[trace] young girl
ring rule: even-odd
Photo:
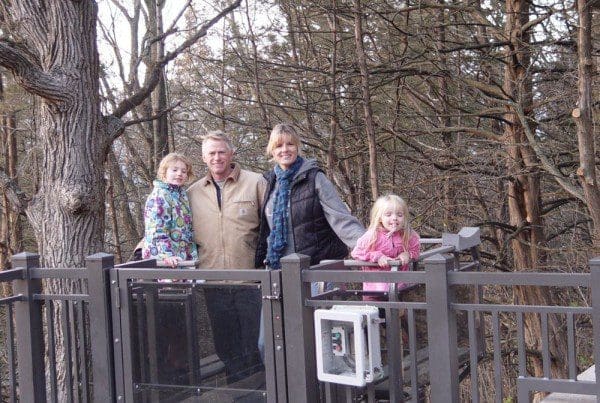
[[[177,153],[170,153],[162,159],[159,165],[156,179],[153,183],[153,190],[147,199],[144,212],[145,232],[142,250],[143,259],[154,258],[161,261],[174,268],[181,260],[194,260],[198,258],[196,245],[194,239],[192,225],[192,217],[187,193],[184,187],[188,180],[193,175],[191,163],[185,156]]]
[[[362,270],[369,271],[390,270],[389,260],[399,260],[402,265],[401,270],[405,271],[409,269],[409,262],[418,258],[420,249],[419,240],[419,235],[410,227],[407,203],[397,195],[387,195],[377,199],[372,208],[369,227],[363,236],[358,239],[357,244],[351,254],[354,259],[377,263],[379,267],[366,267]],[[363,283],[363,291],[374,291],[389,292],[389,283]],[[363,300],[381,300],[381,298],[366,295]],[[402,287],[405,283],[398,283],[398,289]]]

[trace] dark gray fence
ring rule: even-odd
[[[153,260],[114,267],[112,255],[101,254],[89,257],[85,268],[40,269],[38,256],[25,253],[13,256],[13,269],[0,273],[0,282],[12,286],[13,295],[0,300],[4,346],[0,362],[2,400],[28,402],[61,401],[133,402],[172,401],[265,401],[269,402],[410,401],[459,402],[467,396],[474,402],[480,401],[481,371],[493,371],[494,402],[511,396],[527,402],[534,391],[572,392],[600,396],[598,383],[575,380],[583,364],[577,360],[586,354],[595,362],[600,353],[597,347],[599,312],[591,307],[505,305],[488,300],[487,287],[580,287],[590,290],[592,301],[600,301],[596,284],[600,284],[600,259],[590,260],[590,274],[534,273],[480,273],[478,242],[469,241],[470,237],[457,234],[431,241],[442,245],[425,252],[412,271],[362,272],[362,263],[337,261],[310,267],[308,257],[295,254],[284,258],[282,271],[238,270],[172,270],[155,268]],[[385,377],[362,388],[318,382],[315,361],[314,310],[339,305],[364,305],[368,303],[386,311],[386,336],[382,346],[388,356]],[[219,384],[221,366],[213,352],[201,345],[202,331],[196,324],[201,319],[202,289],[220,284],[230,287],[256,286],[261,288],[265,349],[264,369],[258,386]],[[167,330],[156,314],[165,303],[182,308],[174,311],[182,328],[179,354],[188,359],[183,381],[172,382],[165,374],[160,335]],[[560,318],[566,328],[568,376],[564,379],[552,378],[548,320],[552,317]],[[383,301],[362,301],[361,282],[407,283],[411,285],[385,296]],[[528,351],[525,346],[524,315],[536,315],[542,328],[541,351]],[[544,375],[536,378],[528,373],[528,362],[534,355],[542,361]],[[316,296],[310,296],[311,282],[333,283],[333,288]],[[592,352],[582,351],[582,338],[591,336]],[[516,347],[510,356],[501,355],[508,342]],[[156,279],[174,279],[175,283],[158,283]],[[470,379],[470,387],[460,386],[462,379]],[[409,338],[403,340],[403,328]]]
[[[314,309],[343,304],[364,304],[364,301],[349,301],[350,290],[333,290],[328,296],[310,297],[306,286],[310,281],[348,282],[408,282],[422,285],[425,291],[420,300],[368,303],[382,308],[403,309],[408,312],[409,342],[409,354],[398,360],[396,366],[388,368],[386,385],[391,396],[390,401],[421,401],[426,397],[435,402],[464,402],[464,392],[459,399],[459,381],[467,377],[471,379],[469,399],[474,402],[484,401],[480,398],[479,369],[481,360],[491,361],[493,374],[493,401],[502,403],[508,397],[516,398],[520,401],[530,401],[533,392],[555,392],[574,393],[600,397],[600,386],[594,381],[577,381],[577,373],[583,369],[577,359],[586,354],[595,363],[600,355],[596,341],[600,339],[598,310],[590,306],[538,306],[495,303],[491,300],[478,302],[487,287],[553,287],[557,289],[568,287],[590,289],[592,301],[600,301],[599,287],[594,288],[600,274],[600,258],[590,260],[590,274],[556,273],[487,273],[467,271],[478,267],[477,262],[461,263],[456,254],[426,254],[422,271],[404,272],[349,272],[339,261],[309,268],[307,259],[299,256],[286,257],[283,269],[284,295],[284,308],[287,313],[287,302],[296,289],[301,295],[293,296],[292,302],[302,312],[295,312],[292,320],[303,318],[303,323],[294,325],[301,330],[286,335],[286,343],[301,347],[290,350],[288,359],[304,364],[295,368],[295,377],[305,374],[307,379],[304,385],[290,385],[290,393],[300,402],[354,400],[376,401],[377,385],[369,385],[363,390],[354,387],[326,385],[320,389],[313,387],[318,383],[314,371],[314,332],[311,315]],[[555,336],[548,325],[549,318],[554,315],[564,324],[567,348],[568,377],[562,379],[553,377],[551,369],[550,339]],[[540,351],[527,351],[525,343],[524,315],[535,315],[542,330]],[[538,378],[531,375],[528,366],[532,356],[542,361],[543,375]],[[425,316],[426,334],[418,334],[415,319],[420,314]],[[427,339],[427,360],[422,360],[418,346],[423,336]],[[502,344],[511,343],[517,347],[508,358],[502,356]],[[427,372],[428,391],[420,390],[419,379],[424,368]],[[500,325],[500,316],[513,324],[516,334],[509,333]],[[456,290],[462,287],[471,289],[465,294],[472,297],[466,300],[464,290],[459,301]],[[506,394],[513,384],[517,395]],[[589,347],[587,351],[579,351],[577,347],[583,344]],[[577,322],[586,324],[586,329],[578,329]],[[292,286],[303,281],[304,287]],[[406,371],[409,379],[402,379]]]

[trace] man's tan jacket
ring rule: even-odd
[[[236,162],[233,170],[226,180],[221,190],[221,208],[219,208],[215,184],[210,173],[190,186],[188,194],[192,212],[195,239],[198,245],[199,263],[199,269],[253,269],[255,250],[257,245],[260,220],[260,213],[266,186],[266,181],[261,174],[241,169]]]

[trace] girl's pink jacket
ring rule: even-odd
[[[372,230],[369,230],[358,239],[356,246],[351,253],[353,259],[370,262],[377,262],[380,257],[384,255],[394,260],[401,253],[406,251],[409,252],[411,260],[416,260],[419,256],[420,250],[419,235],[413,230],[409,240],[408,250],[405,250],[402,239],[403,237],[403,231],[396,232],[390,237],[387,236],[387,232],[384,230],[377,229],[377,237],[375,243],[371,247],[367,247],[372,235]],[[389,292],[389,283],[363,283],[363,290],[368,291],[380,291]],[[384,268],[377,266],[363,267],[363,271],[388,271],[392,268]],[[401,267],[402,272],[410,269],[408,264]],[[397,289],[400,289],[405,283],[398,283]]]

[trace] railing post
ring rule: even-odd
[[[46,402],[44,352],[43,319],[41,301],[34,301],[34,295],[42,293],[42,281],[31,279],[30,269],[39,267],[39,255],[25,252],[11,256],[13,268],[24,268],[23,279],[13,281],[13,294],[22,296],[23,300],[15,303],[15,323],[17,339],[17,353],[19,380],[19,400],[23,402]]]
[[[596,390],[596,395],[597,401],[600,401],[600,257],[595,257],[589,261],[591,281],[590,280],[592,300],[592,317],[593,329],[594,351],[595,372]]]
[[[287,394],[285,348],[283,314],[283,308],[281,298],[282,287],[281,270],[268,270],[268,283],[263,283],[262,288],[262,313],[261,328],[263,344],[261,348],[264,350],[264,363],[267,376],[266,383],[267,388],[268,402],[287,402]]]
[[[427,319],[429,358],[429,371],[431,390],[431,402],[458,403],[458,363],[456,317],[455,311],[450,308],[450,304],[454,301],[454,292],[448,285],[448,273],[453,267],[453,257],[438,254],[424,260],[427,277],[426,285]]]
[[[305,306],[304,300],[310,295],[310,283],[302,283],[302,271],[310,266],[310,258],[304,255],[292,254],[281,259],[284,330],[287,376],[288,401],[294,403],[313,403],[318,402],[318,382],[316,374],[313,309]]]
[[[109,271],[114,265],[114,256],[104,253],[97,253],[86,258],[86,266],[88,278],[88,283],[90,330],[93,378],[93,391],[94,401],[111,402],[115,401],[115,395],[112,326]]]

